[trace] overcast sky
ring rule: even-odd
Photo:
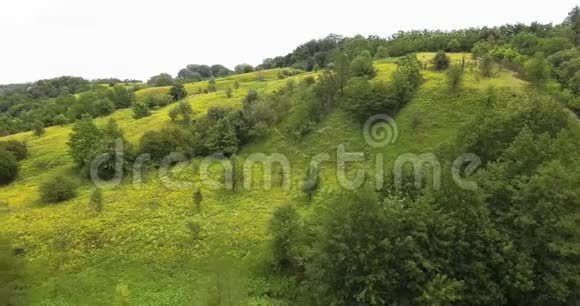
[[[400,30],[421,29],[449,29],[520,22],[529,23],[533,21],[560,23],[579,0],[532,1],[522,0],[452,1],[448,0],[426,1],[409,0],[397,1],[377,1],[367,0],[345,1],[295,0],[291,1],[221,0],[188,1],[184,0],[149,1],[145,0],[1,0],[0,5],[0,84],[24,82],[64,75],[74,75],[91,79],[108,77],[145,79],[162,71],[174,75],[187,64],[222,64],[231,68],[240,63],[260,64],[263,58],[287,54],[300,44],[312,38],[321,38],[330,33],[351,36],[355,34],[388,36]]]

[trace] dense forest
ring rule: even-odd
[[[288,55],[265,59],[261,65],[240,64],[231,70],[221,65],[187,65],[174,76],[162,72],[146,81],[110,79],[92,80],[68,76],[0,87],[0,259],[0,305],[530,305],[578,305],[580,298],[580,101],[580,7],[574,7],[560,24],[519,24],[450,31],[414,31],[398,33],[388,38],[332,35],[300,45]],[[369,119],[379,115],[395,119],[399,136],[384,148],[367,141]],[[293,171],[285,174],[284,166],[244,167],[252,157],[283,153]],[[414,158],[429,156],[429,167],[403,167],[397,172],[398,157],[410,155]],[[343,181],[371,168],[373,172],[354,188],[344,188]],[[350,162],[359,162],[341,174],[341,154],[347,147]],[[167,182],[170,176],[190,182],[186,187],[173,188]],[[261,181],[247,175],[251,170],[271,174]],[[223,167],[223,173],[205,164],[208,160]],[[475,166],[461,156],[477,157]],[[326,153],[325,161],[313,162]]]

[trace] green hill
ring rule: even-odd
[[[281,153],[288,157],[292,167],[290,191],[275,187],[269,191],[257,186],[261,180],[250,190],[228,191],[203,188],[203,213],[192,214],[192,190],[171,190],[162,184],[155,169],[148,172],[146,182],[137,188],[128,180],[119,186],[104,191],[104,211],[97,215],[86,208],[93,185],[84,179],[78,196],[72,200],[52,206],[43,205],[36,190],[41,182],[57,173],[74,174],[74,166],[69,156],[67,142],[72,126],[49,127],[40,138],[28,132],[6,137],[27,142],[31,157],[23,161],[17,181],[0,189],[6,213],[2,220],[2,230],[17,239],[16,246],[26,254],[26,264],[29,270],[27,290],[32,304],[52,305],[111,304],[116,286],[128,286],[132,300],[136,304],[159,305],[184,305],[203,292],[204,284],[210,276],[205,265],[216,253],[225,252],[248,267],[249,272],[238,275],[248,283],[250,299],[253,305],[282,305],[284,301],[264,293],[278,284],[277,276],[267,276],[260,272],[269,256],[268,246],[271,238],[267,227],[273,210],[283,204],[302,198],[301,183],[311,158],[320,153],[328,153],[335,161],[337,145],[342,144],[350,152],[365,152],[365,161],[353,164],[351,171],[357,168],[374,169],[374,153],[384,153],[389,165],[399,154],[431,152],[444,144],[451,144],[456,138],[461,127],[487,108],[481,93],[490,87],[503,88],[515,95],[526,85],[507,71],[500,71],[495,78],[483,79],[478,76],[474,62],[469,62],[463,91],[458,95],[451,95],[440,89],[445,83],[444,73],[426,70],[422,73],[425,81],[415,98],[395,117],[399,135],[395,143],[384,149],[375,149],[365,144],[362,127],[341,110],[334,111],[318,125],[312,133],[297,141],[289,141],[283,122],[268,131],[267,135],[244,148],[239,155],[243,159],[253,153]],[[256,73],[243,74],[216,80],[218,91],[214,93],[198,93],[208,82],[201,82],[185,85],[189,95],[186,100],[200,117],[210,107],[217,106],[236,109],[241,107],[241,101],[250,87],[262,92],[270,92],[280,88],[289,80],[300,80],[315,73],[302,73],[281,81],[277,76],[278,70],[261,71],[260,81]],[[103,124],[110,118],[116,120],[130,142],[136,143],[145,132],[173,124],[168,115],[170,105],[143,119],[132,119],[132,110],[120,110],[107,117],[97,119],[97,124]],[[300,207],[306,215],[327,196],[340,189],[335,179],[335,168],[330,162],[322,168],[322,186],[310,206]],[[375,62],[379,79],[388,81],[396,66],[392,59]],[[196,182],[200,179],[194,161],[180,171],[177,177]],[[137,91],[137,99],[170,89],[161,87]],[[231,98],[226,97],[223,89],[237,81],[240,85]],[[200,238],[192,242],[189,224],[199,224]],[[470,54],[451,54],[452,62],[457,63]],[[427,64],[434,54],[420,54],[419,58]]]

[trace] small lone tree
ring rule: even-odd
[[[225,90],[226,97],[228,98],[232,98],[233,94],[233,91],[231,87],[227,87]]]
[[[45,126],[43,122],[39,121],[35,121],[32,126],[33,130],[35,136],[40,136],[44,134],[45,132]]]
[[[489,55],[485,54],[487,55],[482,56],[480,61],[479,64],[480,71],[482,76],[486,78],[488,78],[492,76],[493,72],[493,58]]]
[[[138,119],[146,117],[151,115],[150,109],[148,105],[144,103],[142,103],[134,102],[132,106],[133,112],[134,112],[133,117],[134,119]]]
[[[201,192],[200,188],[197,188],[193,194],[193,200],[194,208],[196,213],[201,213],[202,209],[203,196]]]
[[[308,200],[312,200],[312,198],[317,189],[318,189],[320,181],[319,175],[319,171],[317,166],[311,165],[309,168],[303,183],[302,190],[306,195],[308,199]]]
[[[372,57],[369,51],[364,51],[358,56],[350,62],[350,72],[351,76],[360,77],[365,77],[371,79],[375,77],[377,73],[373,63]]]
[[[235,191],[243,184],[244,177],[243,176],[243,167],[242,163],[240,163],[239,159],[235,154],[230,157],[230,159],[232,170],[232,177],[231,175],[232,183],[231,181],[232,190]]]
[[[172,86],[169,92],[170,96],[172,97],[173,101],[178,101],[186,97],[187,96],[187,92],[183,84],[174,84],[176,85]]]
[[[453,65],[448,71],[446,74],[449,91],[454,94],[458,93],[460,90],[463,84],[463,79],[464,73],[460,66],[456,65]]]
[[[89,208],[94,211],[98,213],[102,211],[103,209],[103,197],[102,192],[100,188],[96,188],[91,194],[89,201]]]
[[[215,92],[217,91],[217,87],[216,84],[215,79],[211,78],[208,82],[208,86],[207,88],[208,92]]]
[[[5,185],[11,183],[16,177],[18,173],[18,165],[17,160],[14,154],[4,149],[0,148],[0,185]]]
[[[233,84],[233,88],[237,90],[237,88],[238,90],[240,86],[238,81],[236,80]]]
[[[433,59],[433,61],[434,69],[439,71],[444,70],[448,68],[450,64],[450,61],[448,57],[445,52],[441,50],[442,51],[438,51]]]

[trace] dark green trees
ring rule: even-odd
[[[369,81],[365,78],[358,77],[350,79],[346,87],[342,103],[343,108],[357,119],[361,123],[366,121],[371,116],[377,114],[388,113],[392,114],[398,110],[398,106],[395,99],[391,98],[388,85],[380,81]]]
[[[148,84],[149,84],[153,86],[169,86],[173,84],[173,77],[169,74],[165,73],[161,73],[161,74],[152,77],[148,80]]]
[[[111,119],[103,128],[97,127],[90,116],[84,116],[74,126],[68,142],[69,147],[69,151],[76,165],[83,175],[89,176],[91,169],[91,163],[99,157],[106,155],[108,156],[98,165],[98,169],[93,169],[98,176],[102,178],[109,179],[115,174],[120,166],[123,170],[131,155],[126,146],[126,142],[121,131],[115,121]],[[116,162],[123,163],[117,166]],[[118,149],[118,145],[124,146]]]
[[[238,151],[239,141],[236,135],[236,131],[233,125],[227,117],[217,119],[212,129],[209,133],[206,145],[210,152],[219,153],[223,154],[226,156],[230,156]]]

